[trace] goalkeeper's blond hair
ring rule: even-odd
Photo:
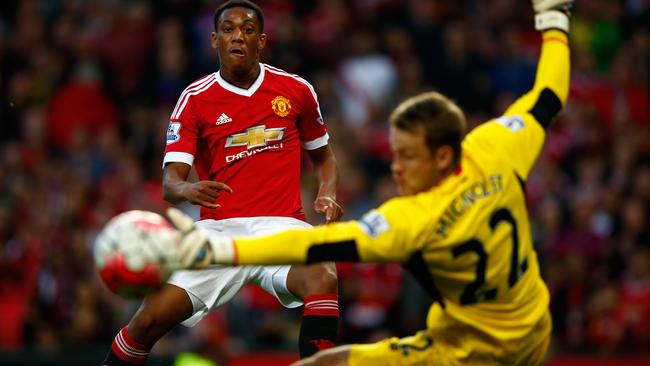
[[[394,110],[389,119],[391,126],[401,130],[412,132],[417,132],[418,126],[423,126],[425,134],[424,138],[427,146],[431,152],[442,146],[449,145],[453,151],[453,168],[459,168],[461,157],[461,144],[466,132],[466,118],[461,109],[452,101],[438,92],[426,92],[405,100]]]

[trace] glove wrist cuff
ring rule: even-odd
[[[564,12],[556,10],[550,10],[539,13],[535,15],[535,29],[541,31],[552,29],[557,29],[569,33],[569,18]]]
[[[211,264],[217,264],[234,265],[236,258],[236,254],[232,239],[222,236],[213,236],[208,238],[210,246],[211,252]]]

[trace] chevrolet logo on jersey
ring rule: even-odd
[[[243,133],[235,134],[228,136],[225,146],[226,147],[247,146],[247,149],[266,146],[268,142],[281,140],[283,136],[285,128],[274,128],[266,129],[265,125],[262,125],[249,128]]]

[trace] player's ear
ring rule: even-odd
[[[213,49],[217,49],[218,47],[218,40],[217,33],[215,32],[211,32],[210,39],[211,46]]]
[[[264,33],[262,33],[259,38],[258,45],[258,50],[260,51],[264,49],[266,44],[266,34]]]
[[[434,155],[435,162],[439,170],[444,171],[450,169],[453,163],[453,148],[449,145],[444,145],[437,148]]]

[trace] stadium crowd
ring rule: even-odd
[[[189,82],[218,69],[217,55],[207,47],[217,1],[73,0],[24,0],[0,3],[0,350],[54,352],[108,344],[139,304],[112,295],[97,277],[92,260],[92,239],[110,217],[129,208],[163,212],[161,165],[168,118],[181,91]],[[650,344],[650,2],[646,0],[579,0],[572,21],[572,80],[568,107],[554,127],[527,185],[535,241],[552,295],[555,353],[619,354],[648,352]],[[503,108],[532,85],[540,37],[533,26],[531,4],[514,0],[325,0],[311,1],[263,0],[268,40],[263,62],[306,77],[315,87],[342,173],[338,200],[352,219],[396,194],[389,169],[387,113],[403,98],[434,88],[453,98],[467,113],[472,126],[502,112]],[[342,318],[341,343],[374,341],[389,335],[405,336],[422,327],[430,300],[397,265],[339,265]],[[284,312],[273,298],[249,286],[235,300],[191,329],[179,327],[153,349],[158,355],[194,349],[220,359],[257,349],[292,349],[297,337],[299,312]],[[306,210],[317,186],[306,163],[303,186]],[[318,223],[319,216],[307,210],[309,222]]]

